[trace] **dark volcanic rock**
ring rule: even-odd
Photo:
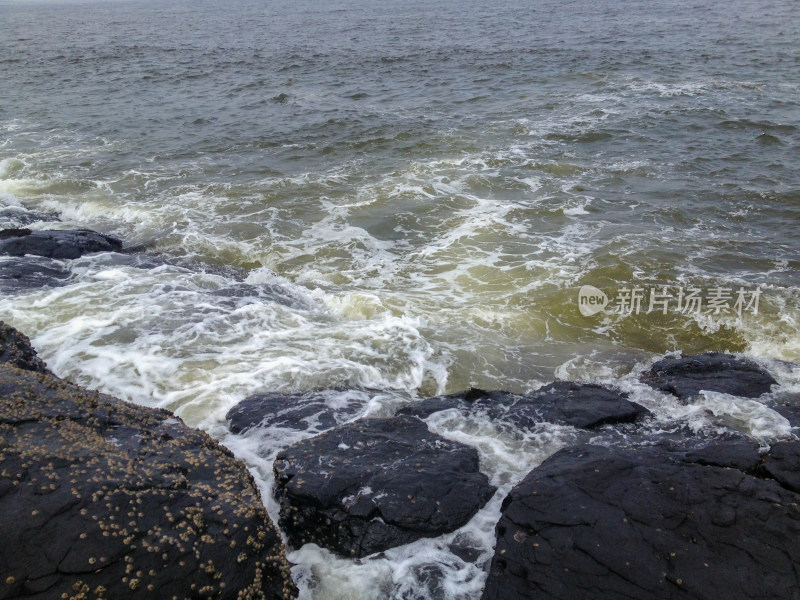
[[[492,418],[497,418],[517,402],[520,396],[504,391],[487,391],[471,387],[469,390],[441,396],[431,397],[402,408],[396,414],[410,415],[424,419],[437,412],[452,409],[456,409],[465,414],[480,412],[488,412]]]
[[[758,473],[762,462],[762,457],[759,444],[752,439],[734,432],[730,432],[712,440],[697,444],[697,439],[686,439],[684,443],[685,450],[675,450],[681,459],[685,462],[709,466],[738,469],[743,472],[753,474]]]
[[[275,426],[305,431],[309,430],[320,432],[330,429],[348,420],[359,412],[365,403],[356,400],[347,391],[326,390],[317,392],[289,393],[269,393],[250,396],[232,408],[226,415],[232,433],[240,433],[255,427]]]
[[[800,393],[790,393],[788,394],[782,394],[777,397],[774,402],[769,403],[769,407],[783,416],[787,419],[792,427],[800,427]]]
[[[703,390],[721,392],[738,396],[755,398],[770,391],[772,385],[777,383],[767,371],[752,361],[727,354],[708,353],[704,354],[663,359],[653,364],[650,370],[642,374],[641,381],[656,389],[670,393],[682,399],[697,395]]]
[[[796,440],[789,440],[775,443],[771,446],[770,450],[764,458],[763,468],[765,473],[785,487],[795,492],[800,493],[800,441]]]
[[[1,321],[0,322],[0,364],[9,364],[18,368],[43,373],[50,373],[45,364],[38,356],[36,352],[31,345],[29,339],[25,335]]]
[[[42,372],[24,371],[8,364],[0,364],[0,549],[0,598],[192,598],[271,599],[295,597],[280,535],[265,513],[256,486],[245,467],[206,434],[189,428],[167,411],[140,407],[67,383]],[[24,351],[21,362],[39,368]],[[11,340],[12,353],[19,342]]]
[[[0,292],[11,293],[36,288],[61,286],[65,284],[70,276],[70,271],[65,268],[62,261],[48,258],[32,256],[20,257],[12,257],[0,256]]]
[[[597,384],[568,382],[555,382],[525,396],[517,406],[515,419],[523,427],[540,420],[582,428],[592,428],[607,424],[631,423],[648,414],[647,410],[639,404],[627,400],[628,395]]]
[[[302,441],[279,453],[275,461],[276,495],[281,504],[280,523],[295,547],[312,542],[347,556],[361,557],[424,537],[434,537],[453,530],[466,523],[494,493],[495,489],[480,471],[477,451],[460,443],[449,441],[430,432],[422,421],[412,417],[402,416],[386,419],[366,419],[341,426],[313,438]]]
[[[796,598],[800,583],[800,509],[800,496],[774,479],[763,478],[732,468],[709,466],[700,460],[656,447],[623,448],[583,445],[559,451],[530,473],[504,500],[502,517],[497,526],[497,545],[483,596],[484,600],[513,598],[598,599]],[[797,453],[793,449],[783,454],[792,472],[797,473]],[[725,454],[719,448],[708,453],[719,457]]]
[[[20,256],[29,255],[34,255],[58,259],[74,259],[86,254],[100,252],[119,252],[123,251],[122,242],[116,238],[89,230],[50,230],[34,231],[27,229],[7,229],[0,231],[0,255]]]
[[[455,408],[466,414],[483,413],[490,419],[507,423],[519,429],[526,430],[534,428],[538,423],[547,422],[589,429],[603,425],[633,422],[650,413],[643,407],[626,399],[628,395],[597,384],[570,382],[555,382],[523,396],[500,391],[485,392],[481,390],[471,389],[465,392],[431,398],[401,409],[397,414],[407,414],[425,418],[438,411]]]

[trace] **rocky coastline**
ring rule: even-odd
[[[188,427],[170,412],[135,405],[69,383],[50,374],[22,334],[0,322],[0,510],[2,514],[0,556],[0,598],[73,598],[78,599],[159,598],[231,598],[272,599],[296,597],[281,536],[263,507],[257,487],[243,464],[205,433]]]
[[[313,422],[315,435],[285,447],[274,460],[275,497],[280,506],[280,526],[292,549],[311,542],[354,561],[424,537],[435,537],[462,527],[498,491],[482,470],[477,449],[432,433],[424,420],[443,411],[484,416],[501,428],[524,435],[545,423],[574,428],[576,441],[535,467],[503,498],[493,557],[482,566],[488,573],[482,598],[793,598],[800,586],[800,443],[795,433],[766,443],[731,429],[712,436],[689,430],[659,431],[650,412],[612,384],[557,382],[526,394],[474,389],[409,403],[387,416],[360,419],[355,404],[334,414],[317,393],[267,393],[245,399],[226,415],[232,436],[277,424],[304,431]],[[140,407],[61,380],[48,370],[24,335],[0,321],[0,540],[0,598],[294,598],[297,594],[281,533],[267,514],[254,481],[243,464],[207,434],[187,427],[169,411]],[[763,365],[737,355],[709,354],[663,357],[640,376],[642,382],[689,405],[704,391],[757,400],[787,419],[794,433],[800,427],[800,394],[784,392]],[[63,283],[59,262],[93,252],[126,252],[120,240],[86,230],[65,231],[17,229],[0,231],[0,254],[13,258],[3,264],[0,281],[6,291]]]

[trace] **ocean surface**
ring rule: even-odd
[[[709,394],[700,405],[681,406],[637,383],[637,373],[667,352],[733,351],[771,364],[787,389],[800,389],[800,373],[776,361],[800,361],[800,14],[796,0],[718,2],[393,0],[311,1],[0,0],[0,228],[19,226],[28,211],[53,213],[61,219],[31,224],[35,229],[88,227],[148,248],[142,256],[95,255],[63,263],[71,274],[66,285],[0,295],[0,318],[26,332],[57,375],[138,403],[168,408],[232,448],[252,468],[273,517],[271,462],[276,451],[306,434],[280,429],[234,438],[225,427],[226,410],[253,392],[331,389],[331,408],[353,398],[363,403],[362,415],[391,414],[396,406],[432,395],[475,387],[523,392],[557,379],[614,379],[667,424],[683,419],[699,430],[724,421],[762,439],[788,432],[786,420],[757,403]],[[485,423],[441,412],[427,420],[431,430],[476,446],[499,494],[460,532],[392,550],[357,564],[309,544],[289,554],[304,598],[480,598],[501,500],[515,482],[575,435],[567,428],[549,427],[527,437],[510,436]],[[467,563],[448,549],[455,536],[467,537],[481,554]],[[590,315],[578,297],[583,286],[603,309]]]

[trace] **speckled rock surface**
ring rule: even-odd
[[[0,364],[0,515],[0,598],[110,598],[204,598],[271,599],[296,597],[280,535],[267,516],[254,482],[243,465],[205,433],[189,428],[167,411],[139,407],[65,382],[45,373],[20,369],[9,363]]]

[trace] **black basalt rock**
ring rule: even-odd
[[[484,414],[490,419],[523,430],[529,430],[544,422],[590,429],[600,426],[634,422],[650,413],[645,408],[636,403],[629,401],[626,393],[619,392],[598,384],[574,382],[555,382],[526,395],[516,395],[508,392],[471,389],[465,392],[427,399],[399,410],[397,414],[406,414],[425,418],[439,411],[455,408],[465,414]]]
[[[753,465],[751,448],[739,440],[732,452],[719,447],[685,453],[650,445],[626,448],[585,445],[562,449],[533,471],[504,499],[501,519],[496,528],[497,545],[482,599],[585,598],[601,599],[795,598],[800,585],[800,545],[796,544],[800,531],[800,497],[796,491],[800,442],[782,442],[775,457],[765,456],[766,471],[756,465],[753,472],[739,470],[729,464]]]
[[[800,393],[783,393],[777,395],[773,402],[769,403],[770,408],[785,417],[789,422],[792,427],[800,427]]]
[[[572,382],[555,382],[539,389],[523,397],[516,410],[515,421],[524,427],[538,419],[585,429],[591,429],[607,424],[611,425],[634,422],[649,414],[648,410],[636,403],[628,400],[628,395],[599,384]]]
[[[642,374],[641,381],[656,389],[669,393],[683,399],[698,395],[701,390],[720,392],[738,396],[755,398],[771,390],[771,386],[778,382],[763,368],[752,361],[729,354],[707,353],[706,354],[665,358],[654,363],[649,371]]]
[[[361,557],[425,537],[434,537],[453,530],[466,523],[496,491],[480,471],[477,450],[430,433],[423,422],[413,417],[400,416],[386,419],[365,419],[337,427],[316,437],[302,441],[279,453],[274,464],[276,483],[275,495],[280,502],[280,524],[295,547],[312,542],[345,556]]]
[[[188,427],[167,411],[137,406],[60,380],[46,373],[32,349],[20,349],[21,340],[3,329],[1,348],[5,361],[0,368],[0,598],[85,598],[90,599],[179,598],[279,599],[296,597],[280,535],[267,516],[256,485],[246,468],[227,450],[204,433]]]
[[[0,292],[11,293],[32,289],[48,287],[58,287],[67,283],[71,273],[64,265],[63,261],[37,256],[14,257],[10,256],[0,256]]]
[[[348,420],[355,415],[363,408],[363,404],[348,398],[346,392],[335,390],[325,390],[313,392],[287,393],[268,393],[249,396],[229,410],[226,416],[230,430],[234,433],[241,433],[256,427],[267,427],[274,426],[304,431],[321,432],[332,428]]]
[[[409,415],[424,419],[438,412],[452,409],[456,409],[465,414],[481,412],[489,412],[493,418],[502,414],[519,400],[519,395],[504,391],[487,391],[476,388],[471,388],[465,391],[428,398],[404,407],[397,411],[397,415]]]
[[[773,444],[763,460],[763,470],[766,476],[773,478],[786,488],[800,494],[800,441],[796,440],[781,441]]]
[[[18,256],[33,255],[57,259],[74,259],[87,254],[101,252],[123,252],[122,242],[116,238],[86,229],[70,230],[45,230],[35,231],[28,229],[5,229],[0,232],[0,255]]]

